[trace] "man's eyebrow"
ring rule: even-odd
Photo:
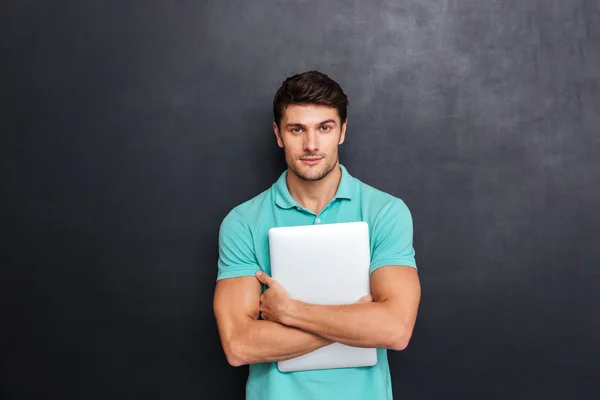
[[[320,123],[319,124],[319,125],[323,125],[327,123],[334,123],[335,125],[336,121],[333,119],[329,119],[324,121]]]
[[[290,123],[286,124],[286,127],[305,127],[305,125],[300,123]],[[336,121],[333,119],[329,119],[316,124],[319,125],[323,125],[329,123],[334,123],[335,125]]]
[[[304,125],[299,123],[290,123],[286,124],[286,127],[304,127]]]

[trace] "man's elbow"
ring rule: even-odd
[[[227,354],[227,360],[230,366],[235,367],[240,367],[246,365],[247,363],[243,361],[244,360],[240,358],[229,354]]]
[[[391,343],[390,350],[398,351],[402,351],[406,349],[408,346],[410,340],[405,338],[400,338]]]
[[[231,367],[239,367],[248,364],[248,362],[244,356],[241,347],[238,343],[233,340],[230,340],[223,346],[227,361]]]
[[[401,324],[398,328],[395,328],[393,334],[390,335],[390,341],[388,345],[388,350],[401,351],[405,350],[408,346],[412,335],[412,330],[406,326]]]
[[[240,367],[246,364],[246,362],[240,357],[236,355],[229,352],[226,352],[226,358],[229,365],[233,367]]]

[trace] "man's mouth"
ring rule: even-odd
[[[318,163],[322,158],[323,157],[304,157],[300,159],[302,162],[308,165],[314,165]]]

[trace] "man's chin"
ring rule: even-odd
[[[294,173],[302,180],[307,181],[317,181],[323,179],[327,174],[327,169],[322,167],[317,170],[313,167],[308,167],[304,166],[302,167],[298,167],[294,169]]]
[[[312,176],[303,175],[299,175],[299,178],[302,180],[310,182],[318,181],[324,178],[324,175]]]

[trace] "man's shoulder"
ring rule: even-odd
[[[374,212],[390,210],[404,210],[408,211],[408,206],[402,198],[368,184],[357,179],[355,179],[357,186],[359,189],[363,204]]]
[[[251,225],[260,219],[261,215],[271,208],[273,203],[272,194],[273,187],[271,186],[253,197],[233,207],[224,218],[223,223],[234,221],[242,221],[247,224]]]

